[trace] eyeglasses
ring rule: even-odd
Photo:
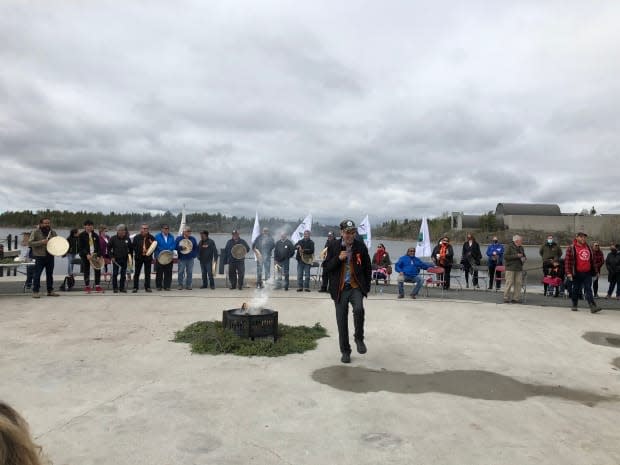
[[[169,227],[164,227],[161,229],[169,229]]]

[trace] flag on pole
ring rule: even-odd
[[[358,234],[362,239],[366,245],[369,250],[371,250],[371,228],[368,215],[359,223],[357,230]]]
[[[253,228],[251,239],[251,247],[254,243],[257,237],[259,237],[261,233],[260,229],[258,213],[256,212],[254,225]],[[258,258],[255,253],[255,260],[258,260]]]
[[[312,220],[312,216],[313,215],[309,214],[303,221],[296,229],[291,236],[291,240],[294,245],[303,238],[303,234],[305,230],[311,231]]]
[[[423,257],[431,257],[432,252],[431,241],[428,227],[427,218],[423,217],[416,248],[416,256],[420,258]]]
[[[183,234],[183,230],[186,226],[186,218],[185,205],[183,205],[182,212],[182,214],[180,223],[178,236],[180,236]]]

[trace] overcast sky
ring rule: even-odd
[[[564,213],[595,206],[599,213],[620,213],[618,189],[620,137],[620,1],[604,1],[389,1],[300,1],[222,0],[171,1],[1,0],[0,5],[0,210],[53,209],[117,211],[179,211],[183,204],[190,211],[295,219],[312,212],[315,221],[328,222],[346,217],[372,219],[433,217],[452,210],[476,215],[494,209],[498,202],[558,203]]]

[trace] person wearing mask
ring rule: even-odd
[[[152,255],[148,254],[149,249],[155,240],[155,238],[149,231],[149,225],[143,223],[140,228],[140,232],[134,236],[132,243],[134,258],[134,265],[133,288],[132,293],[137,293],[139,288],[140,273],[144,266],[144,291],[151,294],[151,273]]]
[[[610,251],[606,258],[605,264],[608,274],[608,279],[609,285],[606,297],[606,299],[611,299],[615,288],[616,288],[616,299],[620,300],[620,252],[618,244],[612,243],[610,247]]]
[[[383,279],[385,285],[387,285],[389,276],[391,273],[391,260],[389,254],[386,250],[384,244],[380,243],[377,247],[377,249],[372,259],[373,277],[375,279],[375,283],[378,284],[379,279]]]
[[[444,268],[444,273],[438,278],[444,283],[443,286],[444,290],[448,290],[450,287],[450,276],[454,254],[452,246],[450,245],[448,236],[443,236],[433,250],[432,255],[432,259],[435,265]]]
[[[565,275],[572,284],[572,291],[571,296],[572,304],[571,311],[578,311],[578,300],[579,294],[583,291],[585,298],[589,305],[591,313],[597,313],[602,310],[595,303],[592,291],[592,279],[596,274],[596,270],[593,251],[587,243],[587,234],[584,232],[579,232],[573,242],[573,245],[567,248],[565,259]]]
[[[82,266],[84,274],[85,292],[90,293],[92,289],[90,285],[90,278],[91,260],[95,254],[100,257],[102,256],[99,248],[100,244],[98,235],[94,231],[94,223],[90,220],[86,220],[83,225],[85,229],[79,235],[80,256],[82,260]],[[99,293],[103,293],[103,289],[100,285],[101,275],[101,269],[94,269],[95,292]]]
[[[315,248],[314,243],[310,238],[310,230],[305,230],[303,234],[303,238],[298,241],[295,245],[297,251],[296,258],[298,262],[297,269],[297,292],[301,292],[303,291],[310,292],[310,272],[312,264],[312,260],[309,260],[309,257],[313,257]]]
[[[198,256],[201,267],[202,283],[201,289],[206,289],[210,286],[210,289],[215,289],[214,272],[213,274],[214,267],[214,263],[216,263],[219,255],[214,241],[209,238],[209,231],[203,230],[201,233],[201,239],[198,245],[199,250],[199,254]]]
[[[232,232],[232,237],[227,242],[224,252],[224,256],[225,264],[228,264],[228,273],[230,288],[232,290],[237,289],[242,290],[243,288],[245,272],[245,256],[250,250],[250,248],[246,241],[240,237],[238,230],[234,229]],[[242,247],[234,247],[238,245],[242,246],[245,250],[245,253],[237,253],[233,256],[233,248],[239,249]]]
[[[59,293],[54,292],[53,285],[54,256],[47,251],[47,243],[49,239],[57,236],[56,232],[51,227],[51,220],[48,218],[41,218],[39,222],[38,228],[31,232],[28,244],[31,248],[35,260],[33,281],[32,282],[32,297],[37,299],[40,298],[40,281],[43,270],[45,270],[46,278],[47,296],[58,297]]]
[[[499,243],[498,239],[495,235],[487,248],[486,253],[488,260],[488,274],[489,278],[488,289],[493,289],[494,282],[497,292],[501,286],[501,281],[496,274],[496,267],[502,265],[503,265],[504,255],[504,245]]]
[[[345,219],[340,223],[341,239],[331,243],[326,256],[325,265],[329,272],[329,289],[331,297],[335,304],[336,317],[339,337],[339,345],[342,363],[351,363],[351,351],[348,322],[349,304],[352,306],[354,326],[354,340],[359,354],[365,354],[367,349],[364,339],[364,328],[365,312],[362,299],[367,296],[370,290],[372,269],[371,262],[367,247],[361,239],[357,238],[357,229],[353,220]]]
[[[321,287],[318,291],[324,293],[328,292],[329,274],[326,268],[322,265]],[[334,233],[329,230],[323,251],[321,253],[321,258],[324,262],[326,255],[327,251],[331,243],[336,240]]]
[[[472,286],[479,289],[478,276],[478,270],[474,267],[480,265],[482,256],[480,247],[472,233],[468,233],[462,248],[462,255],[461,262],[464,271],[466,283],[466,287],[469,288],[469,275],[472,274]]]
[[[277,278],[276,281],[276,289],[280,289],[282,286],[282,280],[284,277],[284,290],[288,292],[289,286],[289,274],[290,258],[292,258],[295,252],[294,244],[288,238],[286,233],[282,231],[280,239],[276,242],[274,252],[274,260]]]
[[[128,258],[133,252],[131,240],[128,235],[124,224],[117,225],[117,234],[108,240],[107,245],[108,253],[111,258],[112,268],[112,277],[113,293],[127,293],[126,285]],[[119,284],[119,273],[120,275],[120,287]]]
[[[593,282],[592,284],[594,299],[599,298],[598,294],[598,290],[600,273],[601,269],[605,262],[605,258],[603,253],[598,242],[594,242],[592,246],[594,262],[596,274],[593,278]]]
[[[257,237],[252,245],[252,249],[258,251],[257,262],[256,260],[257,272],[257,280],[256,287],[260,289],[263,288],[263,276],[265,281],[270,280],[271,256],[272,252],[275,246],[274,240],[270,233],[268,228],[263,228],[262,233]]]
[[[554,240],[553,235],[549,234],[546,239],[545,243],[542,244],[539,250],[539,253],[542,259],[542,270],[545,277],[550,275],[550,270],[555,262],[559,261],[562,255],[562,250],[560,246]],[[543,282],[544,294],[546,297],[548,288],[548,284]]]
[[[404,282],[408,282],[415,283],[415,286],[410,295],[415,300],[423,285],[423,280],[419,273],[420,269],[426,270],[433,266],[433,264],[424,262],[415,256],[416,250],[414,246],[407,249],[407,254],[399,258],[395,265],[395,270],[399,275],[397,279],[398,281],[398,298],[400,299],[404,298]]]
[[[155,239],[157,242],[157,247],[154,254],[155,258],[156,277],[155,279],[156,289],[159,291],[163,290],[170,291],[172,281],[173,267],[173,263],[172,259],[169,263],[162,264],[157,260],[160,254],[165,251],[173,252],[175,249],[175,239],[171,233],[170,235],[170,229],[168,224],[162,224],[160,232],[155,235]]]
[[[523,269],[523,265],[526,260],[525,251],[522,244],[522,237],[519,235],[514,235],[511,243],[507,246],[504,257],[506,270],[505,274],[506,284],[504,292],[504,303],[518,303],[521,301],[520,296],[522,287]]]

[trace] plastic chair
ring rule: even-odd
[[[506,270],[504,265],[497,265],[495,269],[495,277],[494,275],[495,288],[496,292],[498,291],[497,286],[499,283],[501,286],[501,282],[505,282],[505,272]]]

